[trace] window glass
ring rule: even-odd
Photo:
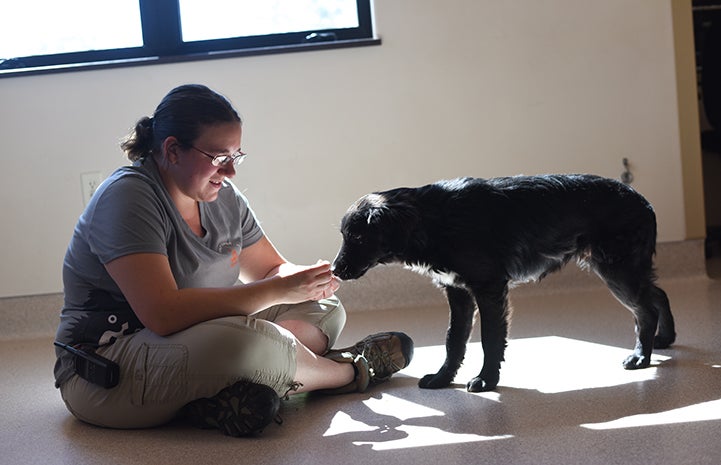
[[[3,2],[0,6],[0,15],[3,19],[0,29],[0,58],[11,58],[38,55],[46,55],[94,50],[104,50],[143,46],[143,40],[139,4],[137,0],[24,0]]]
[[[373,36],[372,0],[6,0],[0,2],[0,78],[24,75],[126,66],[135,66],[242,56],[263,53],[283,53],[319,49],[379,45],[381,41]]]
[[[182,41],[187,42],[292,32],[310,31],[324,29],[335,29],[354,28],[359,26],[356,0],[179,0],[181,21]]]

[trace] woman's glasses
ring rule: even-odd
[[[217,167],[222,166],[226,166],[232,164],[236,166],[240,164],[247,157],[247,153],[243,152],[239,150],[235,153],[231,155],[213,155],[195,147],[190,144],[190,148],[194,149],[199,152],[211,159],[211,164]]]

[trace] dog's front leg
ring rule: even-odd
[[[437,373],[424,376],[418,383],[421,388],[433,389],[447,387],[453,380],[464,359],[467,344],[473,324],[473,316],[476,306],[472,295],[466,290],[461,288],[446,286],[444,289],[448,300],[450,313],[448,330],[446,336],[446,359],[443,365]]]
[[[481,341],[484,353],[484,363],[481,371],[478,376],[470,380],[467,385],[467,389],[470,393],[494,390],[500,380],[500,365],[503,360],[507,343],[510,315],[510,308],[508,298],[508,282],[494,282],[481,286],[474,286],[473,290],[479,310],[481,325]]]

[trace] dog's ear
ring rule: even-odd
[[[369,211],[367,219],[369,224],[378,228],[383,232],[382,237],[386,239],[388,247],[395,252],[404,252],[412,248],[424,247],[427,241],[426,229],[421,227],[422,219],[422,213],[418,205],[406,196],[400,195],[386,197],[382,205],[377,205]]]

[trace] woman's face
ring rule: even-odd
[[[223,123],[205,127],[198,138],[192,143],[192,147],[186,147],[178,144],[174,146],[175,153],[174,162],[172,166],[172,176],[179,193],[195,201],[211,202],[216,199],[225,178],[232,178],[235,174],[235,167],[231,162],[226,165],[213,166],[211,156],[236,154],[240,149],[242,130],[240,123]]]

